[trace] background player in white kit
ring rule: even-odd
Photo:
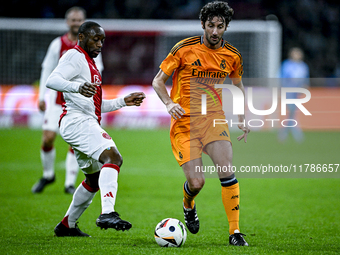
[[[113,140],[100,126],[101,112],[107,112],[117,110],[124,106],[140,105],[145,97],[144,93],[138,92],[119,98],[111,100],[102,100],[101,76],[93,59],[99,55],[105,38],[105,31],[96,22],[85,22],[80,27],[78,33],[78,44],[62,56],[57,67],[48,78],[46,86],[55,90],[62,91],[66,102],[63,106],[63,113],[60,119],[60,133],[62,137],[74,150],[79,165],[86,177],[76,190],[68,210],[62,221],[54,228],[55,236],[90,236],[80,231],[76,223],[81,215],[90,204],[96,192],[100,189],[102,211],[96,222],[97,226],[103,228],[113,228],[117,230],[127,230],[131,228],[132,224],[121,219],[114,208],[118,185],[117,180],[122,162],[122,158]]]
[[[74,47],[77,43],[78,30],[80,26],[85,20],[86,16],[86,12],[83,8],[75,6],[67,10],[65,14],[66,23],[69,28],[68,32],[62,36],[56,38],[52,41],[42,64],[42,68],[40,80],[39,95],[39,110],[45,112],[44,116],[42,143],[40,154],[43,168],[43,176],[32,188],[32,193],[38,193],[42,192],[46,185],[53,183],[55,180],[55,173],[54,168],[56,153],[54,146],[54,142],[59,131],[58,128],[58,123],[62,110],[62,104],[64,100],[62,93],[54,90],[49,90],[49,101],[47,106],[45,102],[46,82],[48,77],[57,65],[60,57],[68,50]],[[79,169],[74,153],[71,146],[66,156],[65,167],[66,172],[65,177],[64,189],[66,193],[73,194],[75,190],[75,184]],[[103,67],[101,55],[96,60],[96,65],[101,73],[103,69]]]

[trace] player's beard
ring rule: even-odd
[[[215,37],[219,40],[215,41],[211,40],[211,37],[213,36],[210,36],[206,35],[206,38],[210,45],[214,46],[220,43],[222,38],[223,37]]]

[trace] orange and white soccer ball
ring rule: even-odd
[[[158,223],[155,229],[155,239],[158,245],[162,247],[178,247],[183,246],[185,242],[187,237],[187,233],[185,227],[182,222],[177,219],[171,218],[167,218],[162,220],[162,221]]]

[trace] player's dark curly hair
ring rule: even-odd
[[[78,34],[82,33],[83,34],[88,34],[89,31],[94,27],[102,27],[97,23],[92,21],[89,21],[85,22],[79,27]]]
[[[199,16],[200,19],[203,23],[203,27],[205,26],[205,22],[208,20],[212,20],[215,16],[220,17],[225,21],[227,27],[234,13],[234,10],[229,6],[227,2],[218,1],[214,1],[214,2],[207,3],[201,10]]]

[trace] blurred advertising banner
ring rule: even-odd
[[[170,123],[170,116],[167,112],[165,107],[158,97],[151,86],[145,86],[131,85],[127,86],[105,85],[103,88],[103,99],[112,99],[128,95],[130,93],[140,91],[146,93],[146,98],[140,107],[125,107],[117,111],[102,114],[102,125],[117,128],[144,128],[149,129],[163,127],[169,127]],[[41,128],[43,119],[43,113],[38,110],[38,96],[39,90],[38,86],[24,85],[9,86],[0,86],[0,128],[9,128],[15,126],[25,126],[33,128]],[[46,92],[45,101],[48,105],[48,93]]]
[[[296,116],[293,124],[289,124],[289,108],[287,104],[286,115],[282,114],[281,105],[282,101],[280,97],[282,88],[265,87],[254,86],[250,90],[245,81],[246,102],[244,110],[248,124],[252,130],[266,130],[279,128],[291,125],[297,125],[304,130],[340,130],[340,87],[314,87],[306,88],[310,93],[310,99],[301,105],[312,115],[306,115],[299,109],[296,110]],[[141,107],[125,107],[117,111],[103,114],[102,125],[107,127],[136,129],[141,128],[150,129],[164,127],[168,128],[170,124],[170,118],[165,107],[156,94],[151,86],[128,85],[124,86],[112,85],[103,85],[103,99],[110,99],[123,96],[133,92],[142,91],[147,95]],[[32,128],[41,128],[43,115],[38,109],[38,87],[30,85],[16,85],[12,86],[4,85],[0,86],[0,128],[8,128],[16,126],[26,126]],[[223,106],[230,129],[233,130],[238,117],[233,110],[233,100],[232,95],[228,89],[223,89]],[[300,93],[302,97],[307,96]],[[248,102],[251,96],[251,103]],[[271,111],[275,106],[275,110]]]

